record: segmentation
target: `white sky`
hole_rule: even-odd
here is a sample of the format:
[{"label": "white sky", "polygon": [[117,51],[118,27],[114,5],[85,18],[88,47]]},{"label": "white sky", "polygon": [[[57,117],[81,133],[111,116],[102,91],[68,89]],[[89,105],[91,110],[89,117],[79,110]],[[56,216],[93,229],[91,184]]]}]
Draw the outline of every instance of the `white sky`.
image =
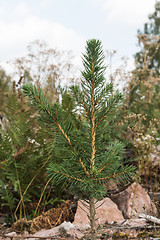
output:
[{"label": "white sky", "polygon": [[13,0],[0,0],[0,65],[7,61],[14,59],[16,57],[24,56],[26,52],[26,48],[29,43],[35,40],[43,40],[47,42],[50,47],[64,49],[73,50],[74,56],[80,56],[84,49],[86,40],[93,38],[97,38],[101,40],[105,50],[118,50],[119,56],[128,56],[132,62],[132,57],[138,49],[136,46],[137,42],[136,36],[138,28],[139,29],[143,30],[144,23],[148,20],[148,15],[154,11],[155,0]]}]

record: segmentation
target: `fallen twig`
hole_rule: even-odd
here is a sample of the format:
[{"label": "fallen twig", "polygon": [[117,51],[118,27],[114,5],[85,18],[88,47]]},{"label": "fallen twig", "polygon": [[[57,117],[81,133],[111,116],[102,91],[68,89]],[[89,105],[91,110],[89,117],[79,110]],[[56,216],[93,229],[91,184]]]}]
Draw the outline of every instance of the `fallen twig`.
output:
[{"label": "fallen twig", "polygon": [[157,218],[149,215],[144,214],[140,214],[139,217],[141,218],[145,218],[147,220],[157,224],[160,224],[160,219]]},{"label": "fallen twig", "polygon": [[66,238],[59,237],[53,236],[42,236],[44,237],[39,236],[35,236],[31,235],[33,236],[18,235],[8,235],[10,236],[6,235],[2,235],[1,237],[5,238],[9,238],[14,239],[12,238],[19,239],[27,239],[31,238],[44,239],[55,239],[66,240]]}]

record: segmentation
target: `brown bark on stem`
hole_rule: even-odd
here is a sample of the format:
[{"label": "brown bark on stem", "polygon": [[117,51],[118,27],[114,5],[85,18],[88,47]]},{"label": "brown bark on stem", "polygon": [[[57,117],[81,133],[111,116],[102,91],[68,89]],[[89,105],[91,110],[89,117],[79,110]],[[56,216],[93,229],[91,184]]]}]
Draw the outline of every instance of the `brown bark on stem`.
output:
[{"label": "brown bark on stem", "polygon": [[95,98],[94,100],[95,94],[95,88],[93,76],[94,76],[94,64],[92,60],[92,71],[91,82],[91,86],[92,104],[91,119],[91,125],[92,123],[91,129],[92,133],[91,131],[92,136],[91,134],[92,138],[91,147],[92,150],[91,155],[91,169],[95,168],[94,167],[95,157],[95,134],[96,136],[95,127]]},{"label": "brown bark on stem", "polygon": [[95,218],[96,212],[95,207],[94,198],[91,196],[89,200],[90,210],[90,219],[91,233],[91,238],[92,240],[96,240],[96,231],[97,233],[96,222]]}]

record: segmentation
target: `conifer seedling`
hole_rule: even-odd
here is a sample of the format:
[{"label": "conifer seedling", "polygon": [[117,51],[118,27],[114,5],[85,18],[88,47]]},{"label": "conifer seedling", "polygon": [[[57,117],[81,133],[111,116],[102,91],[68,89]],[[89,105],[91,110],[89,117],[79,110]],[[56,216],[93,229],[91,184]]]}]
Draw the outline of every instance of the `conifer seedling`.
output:
[{"label": "conifer seedling", "polygon": [[72,86],[69,91],[77,105],[77,113],[71,112],[66,118],[65,112],[61,105],[57,103],[53,104],[43,95],[41,89],[37,90],[36,86],[28,85],[24,85],[23,90],[24,94],[29,97],[31,104],[34,105],[39,112],[39,120],[47,126],[47,129],[55,134],[55,147],[61,151],[64,157],[61,162],[57,163],[55,158],[48,168],[48,174],[53,180],[55,184],[66,182],[75,194],[81,199],[86,200],[89,204],[89,217],[91,228],[91,239],[96,239],[96,233],[97,229],[95,216],[96,214],[95,201],[102,199],[106,194],[106,184],[116,181],[123,184],[130,180],[134,172],[134,167],[123,162],[123,155],[124,147],[122,143],[113,140],[110,135],[111,129],[111,124],[115,121],[116,113],[123,95],[117,92],[113,95],[113,88],[112,84],[106,84],[105,75],[104,55],[101,42],[95,39],[92,39],[86,42],[86,50],[82,58],[84,69],[82,72],[81,86]]}]

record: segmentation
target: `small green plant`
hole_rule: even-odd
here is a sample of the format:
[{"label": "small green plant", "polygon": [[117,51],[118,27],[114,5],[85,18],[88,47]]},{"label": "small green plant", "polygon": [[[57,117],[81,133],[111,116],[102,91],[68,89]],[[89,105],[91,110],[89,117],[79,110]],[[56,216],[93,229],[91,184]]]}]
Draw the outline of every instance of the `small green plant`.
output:
[{"label": "small green plant", "polygon": [[[1,213],[3,212],[8,213],[8,221],[12,222],[23,217],[29,217],[31,210],[35,209],[30,207],[33,200],[34,204],[39,201],[38,200],[41,194],[42,189],[45,185],[47,181],[44,177],[47,160],[49,157],[49,151],[50,150],[46,151],[46,145],[48,146],[44,141],[43,136],[41,137],[36,128],[36,123],[35,118],[31,117],[32,113],[27,110],[28,107],[18,98],[16,94],[10,94],[6,103],[5,111],[3,108],[3,114],[7,119],[5,124],[4,129],[0,128],[0,193],[0,197]],[[41,189],[39,186],[41,183]]]},{"label": "small green plant", "polygon": [[96,212],[95,205],[95,201],[103,198],[106,193],[106,184],[116,181],[123,184],[131,179],[134,171],[134,167],[123,162],[123,144],[117,141],[113,141],[110,134],[122,96],[119,92],[113,93],[113,88],[112,84],[105,84],[105,73],[104,56],[101,41],[93,39],[87,42],[85,55],[83,53],[83,60],[84,70],[82,73],[81,87],[75,86],[71,87],[70,92],[77,105],[77,113],[73,112],[66,118],[64,109],[58,103],[52,104],[50,100],[43,96],[41,89],[37,90],[36,86],[28,85],[24,85],[23,90],[24,94],[29,97],[30,103],[38,110],[39,114],[38,119],[52,132],[56,132],[56,136],[55,145],[58,150],[62,152],[63,160],[59,163],[55,163],[55,159],[48,167],[48,174],[55,184],[66,183],[79,198],[86,200],[89,204],[89,217],[91,228],[91,239],[96,239],[96,223],[95,218]]}]

